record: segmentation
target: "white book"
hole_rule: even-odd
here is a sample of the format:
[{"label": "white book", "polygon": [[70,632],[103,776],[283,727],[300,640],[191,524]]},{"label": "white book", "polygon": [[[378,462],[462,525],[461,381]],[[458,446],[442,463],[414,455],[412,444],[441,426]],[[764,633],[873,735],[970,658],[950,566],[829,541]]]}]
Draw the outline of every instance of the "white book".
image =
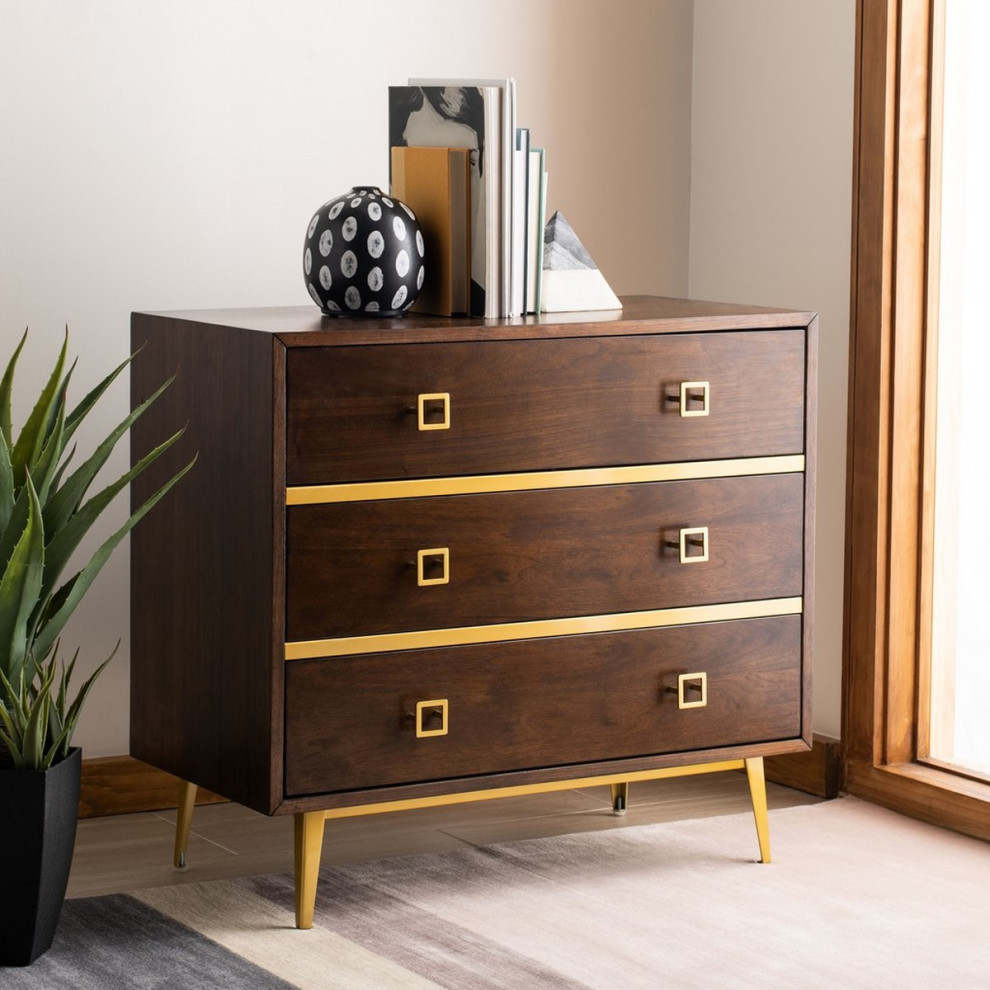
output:
[{"label": "white book", "polygon": [[526,312],[526,291],[528,230],[527,225],[528,181],[530,142],[530,132],[528,128],[521,127],[516,129],[514,146],[512,202],[511,287],[511,304],[508,316],[519,316]]},{"label": "white book", "polygon": [[543,254],[543,229],[545,225],[545,153],[543,148],[532,148],[529,153],[527,200],[526,290],[525,313],[538,313],[540,309],[540,287],[542,276]]}]

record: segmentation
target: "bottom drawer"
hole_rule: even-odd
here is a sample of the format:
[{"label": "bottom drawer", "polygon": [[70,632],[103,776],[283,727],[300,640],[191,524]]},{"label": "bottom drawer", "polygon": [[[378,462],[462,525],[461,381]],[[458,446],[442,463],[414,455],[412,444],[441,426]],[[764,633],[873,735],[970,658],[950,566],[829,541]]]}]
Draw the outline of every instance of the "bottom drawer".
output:
[{"label": "bottom drawer", "polygon": [[[720,747],[798,737],[801,730],[801,616],[785,616],[645,630],[292,662],[286,668],[286,795],[293,796]],[[705,700],[704,706],[678,707],[678,676],[704,673],[707,698],[700,697],[700,677],[686,681],[681,698],[687,705]],[[418,702],[446,702],[446,717],[440,718],[439,704],[426,705],[417,717]]]}]

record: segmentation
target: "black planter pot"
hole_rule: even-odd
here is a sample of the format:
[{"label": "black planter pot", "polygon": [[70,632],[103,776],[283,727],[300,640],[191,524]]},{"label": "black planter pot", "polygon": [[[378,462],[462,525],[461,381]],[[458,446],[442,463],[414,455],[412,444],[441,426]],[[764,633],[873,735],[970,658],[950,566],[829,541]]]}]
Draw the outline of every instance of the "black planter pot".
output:
[{"label": "black planter pot", "polygon": [[25,966],[33,962],[51,946],[63,904],[75,841],[80,782],[81,750],[73,747],[68,757],[46,771],[0,769],[0,851],[0,966]]}]

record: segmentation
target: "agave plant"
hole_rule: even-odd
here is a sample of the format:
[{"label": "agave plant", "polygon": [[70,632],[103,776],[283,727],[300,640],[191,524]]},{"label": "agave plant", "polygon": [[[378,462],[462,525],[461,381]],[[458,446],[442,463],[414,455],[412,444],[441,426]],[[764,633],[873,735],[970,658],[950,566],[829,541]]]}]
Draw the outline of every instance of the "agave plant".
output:
[{"label": "agave plant", "polygon": [[58,641],[64,626],[114,550],[130,530],[191,468],[195,458],[164,484],[97,548],[85,565],[65,580],[62,575],[87,532],[117,495],[182,435],[181,429],[143,457],[115,481],[88,497],[89,489],[120,438],[170,383],[171,379],[132,411],[96,448],[84,462],[70,471],[76,448],[70,443],[85,417],[132,358],[123,361],[71,410],[67,406],[68,387],[75,362],[66,370],[68,337],[66,333],[57,361],[30,414],[14,440],[11,418],[11,397],[16,363],[28,335],[25,331],[0,380],[0,756],[18,768],[43,770],[67,755],[78,717],[94,681],[113,657],[116,648],[70,699],[70,682],[77,657],[66,664],[58,658]]}]

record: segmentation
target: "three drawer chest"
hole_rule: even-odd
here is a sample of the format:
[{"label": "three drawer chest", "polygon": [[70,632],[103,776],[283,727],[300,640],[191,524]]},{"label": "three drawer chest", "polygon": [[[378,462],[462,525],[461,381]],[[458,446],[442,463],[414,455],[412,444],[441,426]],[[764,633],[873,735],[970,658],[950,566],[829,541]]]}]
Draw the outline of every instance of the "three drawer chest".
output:
[{"label": "three drawer chest", "polygon": [[134,452],[186,425],[186,436],[133,483],[135,506],[197,451],[195,468],[132,532],[131,750],[134,756],[182,778],[176,861],[183,860],[197,786],[267,814],[295,814],[297,925],[311,925],[324,822],[337,817],[607,783],[617,811],[625,808],[630,781],[740,768],[748,772],[762,859],[770,858],[762,758],[810,745],[816,318],[811,313],[633,296],[615,313],[555,314],[504,321],[425,317],[360,321],[323,317],[315,307],[133,314],[132,402],[136,406],[173,374],[174,382],[131,429]]}]

